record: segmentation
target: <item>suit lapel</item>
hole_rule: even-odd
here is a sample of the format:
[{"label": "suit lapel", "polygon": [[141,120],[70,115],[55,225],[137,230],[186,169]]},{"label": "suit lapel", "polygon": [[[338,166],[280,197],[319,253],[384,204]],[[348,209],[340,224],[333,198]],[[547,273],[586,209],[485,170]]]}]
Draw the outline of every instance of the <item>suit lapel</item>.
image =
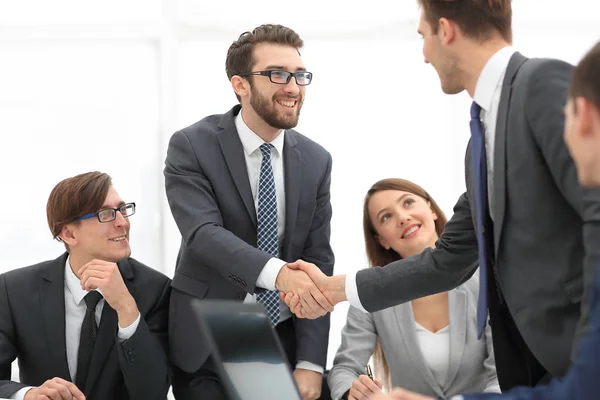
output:
[{"label": "suit lapel", "polygon": [[[103,309],[95,345],[90,364],[88,376],[85,386],[85,393],[89,397],[100,374],[107,364],[106,359],[111,352],[117,341],[118,319],[116,311],[105,302]],[[134,276],[128,258],[118,263],[118,266],[126,286],[130,293],[135,298]]]},{"label": "suit lapel", "polygon": [[412,307],[412,303],[409,302],[393,308],[395,316],[396,316],[401,337],[404,338],[405,350],[408,353],[419,373],[418,375],[423,378],[427,386],[435,390],[438,396],[445,397],[441,386],[436,380],[428,366],[426,365],[425,360],[421,351],[416,332],[416,326]]},{"label": "suit lapel", "polygon": [[506,203],[506,150],[507,124],[512,87],[515,76],[521,65],[528,59],[517,52],[512,56],[507,68],[502,87],[500,100],[497,117],[495,135],[494,158],[494,169],[493,194],[494,198],[493,207],[491,211],[494,222],[494,247],[495,255],[497,256],[503,226]]},{"label": "suit lapel", "polygon": [[218,127],[224,130],[217,135],[227,166],[234,181],[239,194],[255,227],[257,226],[257,217],[248,176],[243,147],[238,134],[234,121],[234,117],[239,113],[240,107],[236,106],[230,111],[222,117]]},{"label": "suit lapel", "polygon": [[448,372],[443,391],[447,391],[451,386],[460,368],[466,344],[467,316],[467,296],[463,289],[459,288],[448,292],[449,310],[449,333],[450,337],[449,348],[449,359]]},{"label": "suit lapel", "polygon": [[66,350],[65,317],[65,280],[64,273],[68,252],[57,259],[45,270],[40,283],[40,299],[45,336],[48,343],[48,348],[52,358],[49,364],[54,365],[53,371],[56,371],[57,376],[68,381],[71,381],[67,360]]},{"label": "suit lapel", "polygon": [[[284,252],[289,254],[291,247],[292,234],[295,230],[295,225],[299,201],[300,191],[300,185],[302,177],[302,160],[301,153],[295,147],[297,143],[295,138],[292,134],[292,130],[285,133],[283,152],[283,159],[285,183],[285,200],[286,204],[285,235],[283,246]],[[284,258],[288,254],[283,254]]]}]

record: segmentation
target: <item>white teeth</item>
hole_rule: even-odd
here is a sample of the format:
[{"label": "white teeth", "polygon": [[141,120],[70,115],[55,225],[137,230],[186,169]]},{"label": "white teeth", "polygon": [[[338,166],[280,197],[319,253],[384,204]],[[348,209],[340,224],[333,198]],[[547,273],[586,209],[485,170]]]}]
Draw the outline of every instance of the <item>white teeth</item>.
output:
[{"label": "white teeth", "polygon": [[290,108],[294,107],[295,103],[295,101],[288,101],[278,100],[278,103],[286,107],[290,107]]},{"label": "white teeth", "polygon": [[116,242],[121,242],[125,240],[126,240],[126,236],[121,236],[123,237],[119,237],[111,239],[109,240]]},{"label": "white teeth", "polygon": [[419,229],[419,226],[416,225],[414,226],[407,231],[404,235],[404,237],[406,237],[410,235],[415,232],[415,231]]}]

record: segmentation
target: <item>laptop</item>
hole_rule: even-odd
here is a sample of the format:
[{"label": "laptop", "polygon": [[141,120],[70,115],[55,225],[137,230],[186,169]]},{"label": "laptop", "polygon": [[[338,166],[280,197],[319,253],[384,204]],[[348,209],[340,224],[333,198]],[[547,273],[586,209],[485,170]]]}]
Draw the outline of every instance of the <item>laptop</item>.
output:
[{"label": "laptop", "polygon": [[211,347],[214,360],[219,370],[225,390],[231,400],[302,400],[278,337],[272,328],[263,306],[258,304],[247,304],[233,301],[217,300],[201,300],[194,297],[191,306],[201,331]]}]

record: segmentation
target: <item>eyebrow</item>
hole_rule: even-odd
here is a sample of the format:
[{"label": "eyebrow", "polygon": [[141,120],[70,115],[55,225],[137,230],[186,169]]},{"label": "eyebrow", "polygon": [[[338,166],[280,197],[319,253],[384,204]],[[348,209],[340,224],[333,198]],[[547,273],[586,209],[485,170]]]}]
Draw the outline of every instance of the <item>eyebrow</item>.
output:
[{"label": "eyebrow", "polygon": [[[287,70],[285,66],[279,65],[267,65],[269,66],[265,67],[265,70]],[[304,67],[297,67],[295,71],[302,72],[306,72],[306,68]]]},{"label": "eyebrow", "polygon": [[[405,193],[397,199],[396,203],[397,203],[401,202],[404,198],[411,195],[411,193]],[[378,212],[376,216],[378,220],[379,219],[379,215],[383,212],[387,210],[388,208],[386,207]]]},{"label": "eyebrow", "polygon": [[103,205],[100,209],[100,210],[110,208],[118,208],[126,204],[122,199],[121,202],[116,206],[118,207],[111,207],[110,205],[106,204]]}]

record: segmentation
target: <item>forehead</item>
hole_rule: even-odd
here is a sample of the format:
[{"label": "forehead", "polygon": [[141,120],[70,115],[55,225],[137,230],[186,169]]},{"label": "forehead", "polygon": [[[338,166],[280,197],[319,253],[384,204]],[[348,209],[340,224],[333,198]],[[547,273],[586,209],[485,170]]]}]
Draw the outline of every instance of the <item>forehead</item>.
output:
[{"label": "forehead", "polygon": [[373,194],[369,203],[369,208],[380,208],[387,207],[391,203],[395,203],[401,196],[409,195],[414,198],[418,198],[420,197],[410,192],[399,190],[383,190]]},{"label": "forehead", "polygon": [[273,66],[283,67],[287,70],[292,71],[305,68],[297,49],[291,46],[267,43],[261,43],[256,45],[254,49],[253,58],[255,63],[254,68],[258,70]]},{"label": "forehead", "polygon": [[110,186],[106,197],[103,204],[104,207],[118,207],[121,203],[122,205],[123,201],[113,186]]}]

